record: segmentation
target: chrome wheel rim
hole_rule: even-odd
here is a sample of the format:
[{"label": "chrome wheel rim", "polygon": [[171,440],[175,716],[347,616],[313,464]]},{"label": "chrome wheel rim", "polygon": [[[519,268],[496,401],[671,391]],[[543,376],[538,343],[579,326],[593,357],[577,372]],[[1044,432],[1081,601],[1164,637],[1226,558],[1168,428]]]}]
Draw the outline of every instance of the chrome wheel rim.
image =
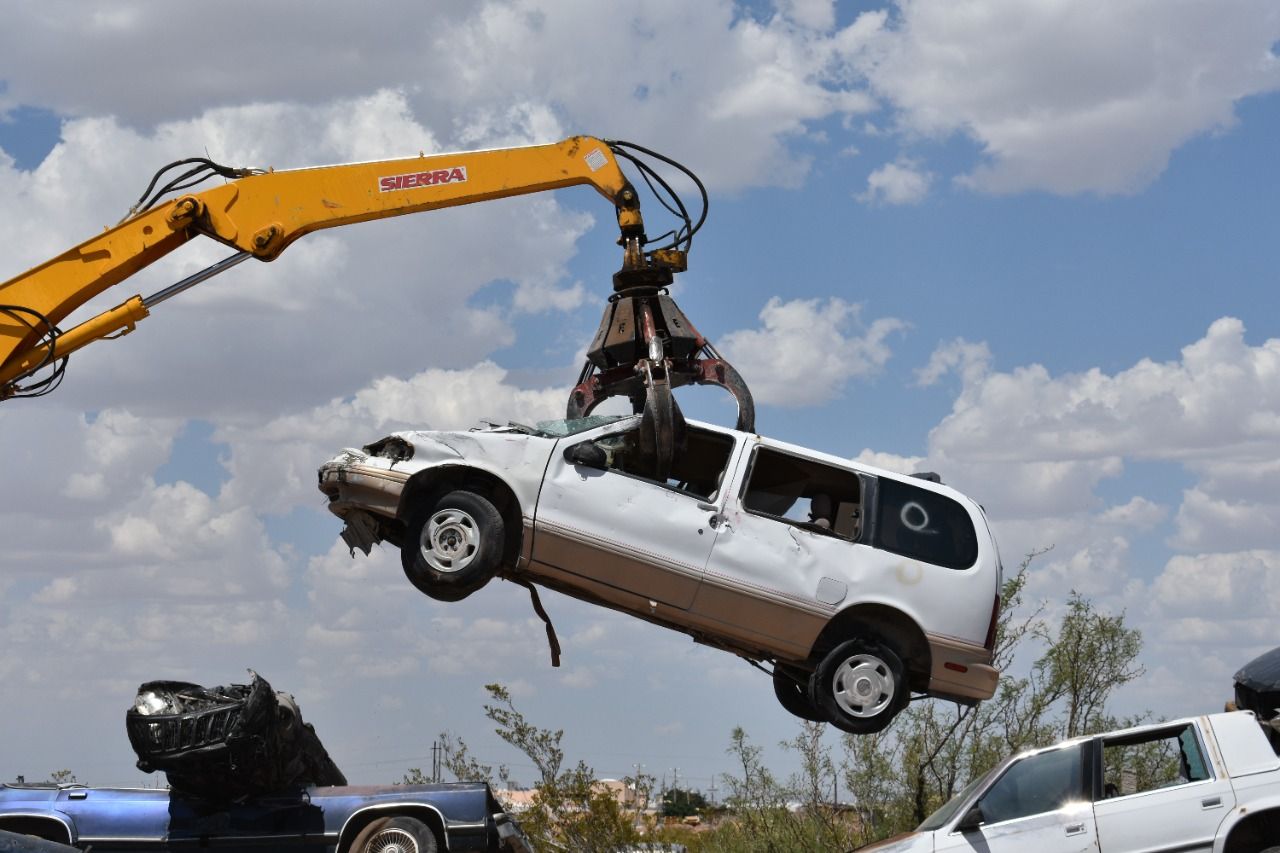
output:
[{"label": "chrome wheel rim", "polygon": [[872,718],[885,711],[893,699],[895,688],[895,680],[892,670],[884,661],[871,654],[857,654],[844,660],[834,674],[832,682],[834,700],[842,711],[852,717],[863,719]]},{"label": "chrome wheel rim", "polygon": [[420,848],[413,836],[405,830],[394,828],[381,831],[370,842],[365,849],[369,853],[419,853]]},{"label": "chrome wheel rim", "polygon": [[478,525],[469,514],[459,509],[451,508],[436,511],[423,528],[419,544],[419,551],[425,562],[436,571],[447,574],[455,573],[465,568],[475,559],[479,544]]}]

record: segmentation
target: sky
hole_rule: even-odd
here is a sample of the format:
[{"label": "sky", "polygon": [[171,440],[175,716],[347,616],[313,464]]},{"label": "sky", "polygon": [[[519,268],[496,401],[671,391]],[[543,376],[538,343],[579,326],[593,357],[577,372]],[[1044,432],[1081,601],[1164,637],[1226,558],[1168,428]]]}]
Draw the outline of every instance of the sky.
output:
[{"label": "sky", "polygon": [[[1172,716],[1220,710],[1237,667],[1275,644],[1280,596],[1280,294],[1275,190],[1280,184],[1280,7],[1270,0],[941,0],[732,2],[520,0],[177,4],[0,1],[7,25],[0,31],[0,279],[18,274],[120,220],[159,166],[192,155],[238,166],[286,168],[545,142],[580,133],[632,141],[681,160],[707,183],[711,210],[675,292],[686,314],[740,370],[754,392],[762,434],[902,471],[932,470],[986,506],[1007,568],[1035,549],[1027,595],[1052,616],[1074,589],[1143,632],[1145,677],[1116,695],[1118,711]],[[707,791],[731,770],[729,731],[740,725],[780,768],[798,723],[777,706],[766,675],[682,635],[548,592],[543,597],[565,650],[556,670],[524,589],[498,581],[460,604],[433,603],[407,585],[393,547],[351,558],[315,484],[315,468],[336,452],[403,428],[466,428],[482,417],[523,421],[559,416],[620,261],[612,209],[581,187],[308,235],[271,264],[247,263],[162,305],[127,338],[82,349],[53,396],[0,403],[0,532],[0,778],[41,778],[66,767],[88,784],[157,784],[135,769],[122,720],[141,681],[244,682],[250,667],[296,699],[351,782],[388,782],[430,762],[431,742],[446,730],[526,784],[534,774],[484,720],[485,683],[504,683],[532,723],[563,731],[566,754],[613,778],[642,771]],[[152,292],[225,256],[226,248],[202,240],[117,286],[73,318]],[[732,425],[732,400],[713,388],[678,392],[689,415]]]}]

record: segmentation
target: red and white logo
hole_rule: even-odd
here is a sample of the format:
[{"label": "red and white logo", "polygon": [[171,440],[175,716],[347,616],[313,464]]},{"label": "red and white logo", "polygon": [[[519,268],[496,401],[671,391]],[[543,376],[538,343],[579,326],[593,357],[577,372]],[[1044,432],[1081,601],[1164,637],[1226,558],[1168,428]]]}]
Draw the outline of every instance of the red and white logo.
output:
[{"label": "red and white logo", "polygon": [[428,171],[380,177],[379,182],[380,192],[386,192],[453,183],[467,182],[468,178],[465,165]]}]

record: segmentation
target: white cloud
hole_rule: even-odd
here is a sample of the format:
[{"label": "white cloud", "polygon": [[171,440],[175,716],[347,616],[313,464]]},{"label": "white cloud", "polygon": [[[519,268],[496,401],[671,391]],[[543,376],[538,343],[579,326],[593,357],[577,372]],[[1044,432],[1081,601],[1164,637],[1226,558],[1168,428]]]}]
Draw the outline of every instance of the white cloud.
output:
[{"label": "white cloud", "polygon": [[1101,522],[1139,530],[1148,530],[1164,520],[1168,514],[1167,508],[1140,496],[1135,496],[1126,503],[1110,507],[1100,515]]},{"label": "white cloud", "polygon": [[835,0],[778,0],[777,5],[780,12],[787,18],[802,26],[814,30],[823,31],[832,29],[835,24]]},{"label": "white cloud", "polygon": [[1162,615],[1169,617],[1197,617],[1209,619],[1247,619],[1251,617],[1273,617],[1280,605],[1280,555],[1273,551],[1254,550],[1234,552],[1174,556],[1152,586],[1153,603]]},{"label": "white cloud", "polygon": [[1232,494],[1213,495],[1200,488],[1185,490],[1176,518],[1176,532],[1172,540],[1174,547],[1190,551],[1237,549],[1256,547],[1274,547],[1280,543],[1280,499],[1275,497],[1265,500],[1243,500]]},{"label": "white cloud", "polygon": [[926,459],[921,456],[905,456],[884,452],[875,451],[869,448],[865,448],[854,458],[857,462],[895,472],[909,474],[914,473],[920,470],[920,466]]},{"label": "white cloud", "polygon": [[751,376],[751,389],[757,402],[787,406],[814,405],[838,397],[849,380],[870,376],[880,371],[891,356],[888,337],[906,328],[906,324],[894,318],[879,318],[864,326],[861,320],[861,306],[838,298],[784,300],[773,296],[759,314],[763,328],[733,331],[720,339],[726,358],[745,376]]},{"label": "white cloud", "polygon": [[920,168],[919,164],[904,158],[894,162],[888,163],[872,172],[868,177],[867,189],[855,197],[866,204],[902,205],[914,204],[923,200],[927,195],[933,179],[932,174]]},{"label": "white cloud", "polygon": [[1280,340],[1269,340],[1255,347],[1244,342],[1244,325],[1234,317],[1215,320],[1202,339],[1183,348],[1180,360],[1160,363],[1146,359],[1111,376],[1098,369],[1055,377],[1039,364],[1018,368],[1010,373],[971,371],[953,410],[931,434],[931,446],[942,455],[982,462],[1094,460],[1125,455],[1140,459],[1172,459],[1211,467],[1219,461],[1248,459],[1271,460],[1280,433]]},{"label": "white cloud", "polygon": [[[807,122],[870,110],[875,105],[848,67],[848,57],[866,37],[865,26],[836,29],[831,0],[795,0],[765,22],[743,15],[727,0],[696,4],[659,0],[620,9],[584,0],[501,0],[436,3],[427,17],[409,0],[393,0],[370,10],[325,3],[302,21],[292,10],[231,2],[213,10],[178,10],[126,2],[109,28],[84,20],[74,5],[55,2],[37,12],[14,9],[0,41],[0,75],[7,83],[0,107],[21,103],[47,106],[72,117],[109,114],[139,128],[190,117],[193,104],[239,107],[248,91],[260,103],[288,101],[309,109],[413,82],[405,91],[416,115],[429,116],[452,147],[487,147],[534,139],[547,142],[571,130],[632,139],[699,165],[702,177],[721,187],[794,183],[805,173],[806,161],[787,150],[789,139],[806,134]],[[221,45],[216,54],[190,51],[190,41],[174,34],[195,31],[205,43]],[[181,75],[154,75],[156,67],[182,67]],[[502,56],[502,63],[476,63],[477,56]],[[247,15],[256,21],[251,34],[238,23]],[[381,125],[366,122],[355,128],[377,132]],[[271,73],[262,73],[264,55],[271,57]]]},{"label": "white cloud", "polygon": [[927,365],[916,371],[917,384],[923,387],[933,386],[947,373],[956,373],[966,384],[975,384],[985,376],[989,369],[991,361],[990,349],[985,342],[972,343],[958,337],[952,341],[941,344],[933,352]]},{"label": "white cloud", "polygon": [[1246,0],[1226,5],[1195,0],[1140,0],[1136,2],[987,0],[959,4],[945,0],[897,0],[893,16],[874,19],[883,26],[857,61],[875,90],[893,105],[902,132],[930,136],[968,135],[981,147],[984,163],[962,178],[965,184],[989,193],[1039,189],[1062,193],[1137,191],[1165,169],[1171,152],[1192,137],[1232,126],[1235,103],[1248,96],[1280,89],[1280,62],[1272,47],[1280,35],[1280,11],[1268,0]]}]

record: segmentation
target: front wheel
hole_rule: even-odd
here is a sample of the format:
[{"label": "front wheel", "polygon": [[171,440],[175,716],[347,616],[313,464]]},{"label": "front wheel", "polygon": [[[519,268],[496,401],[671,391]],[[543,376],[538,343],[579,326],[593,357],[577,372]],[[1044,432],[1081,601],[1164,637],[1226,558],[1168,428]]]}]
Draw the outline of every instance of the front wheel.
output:
[{"label": "front wheel", "polygon": [[502,561],[505,530],[502,515],[487,498],[469,490],[456,490],[441,497],[434,505],[415,508],[408,520],[405,540],[401,548],[402,566],[407,577],[418,589],[436,600],[458,601],[483,587],[496,573]]},{"label": "front wheel", "polygon": [[417,819],[408,817],[393,817],[375,820],[363,829],[348,849],[348,853],[437,853],[437,842],[434,834],[429,827]]},{"label": "front wheel", "polygon": [[886,645],[869,640],[855,639],[839,645],[826,655],[815,670],[810,680],[809,695],[813,704],[824,712],[831,723],[841,730],[856,734],[868,734],[883,730],[909,701],[909,691],[902,662],[896,653]]}]

